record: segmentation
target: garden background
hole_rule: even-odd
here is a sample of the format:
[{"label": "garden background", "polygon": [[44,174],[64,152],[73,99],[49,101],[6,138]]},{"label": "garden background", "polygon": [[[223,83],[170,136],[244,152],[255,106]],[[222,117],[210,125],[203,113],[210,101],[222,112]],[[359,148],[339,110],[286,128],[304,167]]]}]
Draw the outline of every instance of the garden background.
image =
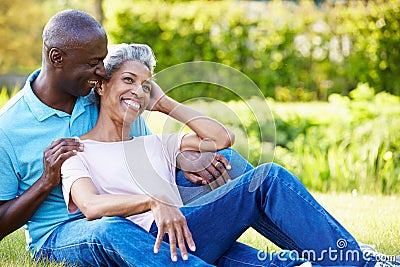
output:
[{"label": "garden background", "polygon": [[[76,0],[0,0],[0,87],[0,107],[19,90],[25,77],[41,65],[41,34],[44,24],[53,14],[62,9],[75,8],[86,11],[102,22],[108,34],[110,43],[130,42],[147,43],[152,47],[158,60],[156,73],[176,64],[192,61],[211,61],[229,66],[248,76],[261,91],[263,98],[242,98],[228,90],[206,83],[186,85],[173,89],[164,87],[172,98],[189,104],[224,123],[234,130],[237,140],[234,147],[254,165],[272,159],[297,175],[309,189],[318,194],[325,193],[331,197],[351,201],[351,196],[368,195],[379,199],[376,207],[386,211],[385,216],[371,221],[387,220],[391,229],[382,229],[380,237],[369,238],[370,242],[379,243],[384,232],[390,232],[390,245],[384,246],[389,253],[399,253],[400,220],[398,215],[400,184],[400,21],[400,0],[374,1],[163,1],[101,0],[80,1]],[[167,125],[163,116],[148,116],[148,122],[153,132],[181,130],[181,125],[172,123]],[[273,116],[257,119],[251,114],[267,103]],[[232,113],[221,112],[221,105],[212,100],[221,101]],[[360,200],[356,210],[361,209],[366,201]],[[248,111],[248,102],[253,109]],[[273,135],[265,134],[276,130]]]}]

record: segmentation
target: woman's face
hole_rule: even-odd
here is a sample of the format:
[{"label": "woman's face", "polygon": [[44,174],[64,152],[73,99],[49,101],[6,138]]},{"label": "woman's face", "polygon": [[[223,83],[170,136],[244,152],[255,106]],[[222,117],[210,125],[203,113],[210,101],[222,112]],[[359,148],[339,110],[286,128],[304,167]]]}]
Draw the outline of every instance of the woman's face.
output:
[{"label": "woman's face", "polygon": [[150,98],[151,86],[150,80],[151,78],[151,73],[147,66],[138,61],[131,60],[125,62],[118,70],[113,73],[109,81],[103,83],[103,89],[99,92],[101,96],[101,103],[100,112],[107,112],[111,117],[113,121],[131,125],[145,109],[149,103]]}]

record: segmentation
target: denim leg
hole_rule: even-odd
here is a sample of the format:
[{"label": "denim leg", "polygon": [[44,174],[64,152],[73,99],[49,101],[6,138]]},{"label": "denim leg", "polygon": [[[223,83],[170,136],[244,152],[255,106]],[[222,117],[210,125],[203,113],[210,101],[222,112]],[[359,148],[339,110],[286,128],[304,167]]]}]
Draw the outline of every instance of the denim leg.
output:
[{"label": "denim leg", "polygon": [[[277,254],[270,253],[254,249],[242,243],[236,242],[229,250],[225,252],[223,256],[219,258],[215,264],[220,267],[240,267],[269,266],[271,267],[284,266],[288,267],[293,266],[297,266],[307,261],[306,259],[298,258],[296,254],[292,252],[288,251],[281,251]],[[313,266],[319,266],[317,265],[313,264]]]},{"label": "denim leg", "polygon": [[132,222],[126,219],[119,217],[103,217],[103,218],[91,221],[85,219],[71,220],[61,225],[52,233],[43,246],[35,255],[36,259],[46,259],[57,262],[64,262],[68,265],[95,266],[199,266],[211,266],[193,255],[189,255],[189,260],[185,261],[179,260],[173,263],[170,257],[170,253],[169,244],[163,243],[158,254],[154,254],[153,249],[155,238],[143,229]]},{"label": "denim leg", "polygon": [[186,218],[197,246],[195,254],[210,264],[223,255],[235,242],[238,237],[250,226],[266,217],[283,233],[291,238],[296,246],[299,255],[304,256],[320,264],[330,266],[363,266],[365,262],[355,239],[320,205],[316,201],[297,178],[282,167],[275,164],[263,164],[229,183],[213,191],[181,208]]},{"label": "denim leg", "polygon": [[[264,214],[262,219],[252,225],[255,230],[267,238],[282,249],[291,249],[289,250],[299,249],[293,241],[285,234],[272,222]],[[185,178],[182,171],[178,170],[176,180],[184,204],[187,204],[210,192],[212,190],[207,186],[199,186],[192,183]],[[218,154],[222,154],[231,164],[232,168],[228,173],[232,179],[236,179],[245,173],[255,168],[235,150],[228,148],[218,151]]]}]

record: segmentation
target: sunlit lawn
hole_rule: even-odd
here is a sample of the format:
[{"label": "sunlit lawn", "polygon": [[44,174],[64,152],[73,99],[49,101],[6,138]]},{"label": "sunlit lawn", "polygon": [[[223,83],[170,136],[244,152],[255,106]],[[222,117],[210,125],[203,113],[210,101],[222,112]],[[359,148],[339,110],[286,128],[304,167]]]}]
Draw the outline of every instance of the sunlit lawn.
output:
[{"label": "sunlit lawn", "polygon": [[[400,197],[391,196],[360,196],[349,194],[333,194],[335,193],[325,194],[315,193],[314,196],[325,208],[355,236],[357,240],[366,243],[376,245],[378,251],[383,252],[389,255],[400,255]],[[279,249],[256,232],[251,229],[242,236],[240,240],[247,244],[251,244],[257,248],[266,251],[277,251]],[[297,218],[293,218],[294,224]]]},{"label": "sunlit lawn", "polygon": [[[400,254],[400,248],[399,244],[400,236],[400,197],[380,196],[357,196],[349,194],[322,194],[316,193],[315,196],[358,240],[366,243],[375,244],[380,251],[390,255]],[[20,229],[0,242],[0,266],[14,267],[15,266],[39,266],[32,263],[27,253],[24,252],[25,246],[24,232]],[[239,240],[243,242],[265,251],[278,251],[276,247],[253,230],[248,230]],[[294,224],[297,218],[293,218]],[[49,266],[59,266],[54,264]],[[38,265],[42,267],[47,265]]]}]

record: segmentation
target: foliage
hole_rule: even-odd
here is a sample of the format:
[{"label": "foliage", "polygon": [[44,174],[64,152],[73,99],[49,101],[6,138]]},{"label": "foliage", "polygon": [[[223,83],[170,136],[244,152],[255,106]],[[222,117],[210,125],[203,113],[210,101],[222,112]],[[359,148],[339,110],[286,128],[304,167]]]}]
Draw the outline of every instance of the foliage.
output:
[{"label": "foliage", "polygon": [[[387,194],[399,193],[400,183],[400,145],[398,133],[400,129],[400,99],[386,93],[374,94],[371,88],[361,83],[352,95],[352,99],[337,95],[331,95],[329,104],[316,110],[308,117],[303,115],[300,120],[295,116],[283,120],[285,127],[293,127],[300,133],[295,138],[287,139],[286,147],[277,147],[275,159],[300,176],[303,182],[310,188],[320,191],[350,191],[355,189],[361,192],[377,192]],[[364,97],[372,98],[367,101]],[[279,126],[277,126],[278,135],[279,137]]]},{"label": "foliage", "polygon": [[86,11],[93,14],[89,0],[89,6],[86,1],[72,0],[53,1],[55,0],[32,0],[28,1],[22,0],[0,0],[0,38],[2,41],[0,48],[0,73],[4,73],[27,74],[40,66],[41,62],[42,31],[45,24],[55,13],[64,9],[74,8]]},{"label": "foliage", "polygon": [[[132,42],[147,43],[152,46],[159,60],[158,70],[183,62],[201,60],[223,63],[244,72],[259,86],[265,96],[272,97],[279,101],[327,100],[330,94],[335,93],[346,95],[360,82],[367,82],[378,92],[384,91],[400,96],[400,71],[397,65],[400,60],[400,35],[399,26],[400,10],[398,0],[380,1],[331,1],[337,4],[315,6],[312,1],[301,1],[297,4],[287,1],[252,2],[244,1],[196,1],[192,2],[132,1],[105,1],[108,21],[105,25],[112,42]],[[173,97],[180,100],[186,97],[206,96],[211,94],[200,90],[180,94],[172,92]],[[229,96],[213,94],[214,98],[230,100]]]},{"label": "foliage", "polygon": [[[104,0],[103,4],[106,20],[104,24],[110,38],[110,43],[123,42],[140,42],[149,43],[154,49],[159,60],[157,69],[162,70],[170,66],[187,61],[204,60],[226,64],[241,71],[250,77],[261,89],[265,96],[272,97],[278,101],[294,101],[327,100],[330,94],[335,93],[346,95],[361,82],[368,83],[378,92],[385,91],[395,95],[400,95],[400,69],[396,67],[400,59],[400,15],[399,0],[353,1],[319,1],[317,6],[312,1],[164,1]],[[27,74],[41,65],[41,33],[44,24],[56,11],[69,8],[81,9],[96,16],[93,4],[102,0],[81,1],[73,0],[54,1],[50,0],[33,0],[28,3],[21,0],[5,0],[0,2],[0,38],[6,40],[0,48],[0,73]],[[232,101],[232,95],[217,95],[204,85],[186,93],[172,90],[171,95],[178,100],[203,96]]]}]

